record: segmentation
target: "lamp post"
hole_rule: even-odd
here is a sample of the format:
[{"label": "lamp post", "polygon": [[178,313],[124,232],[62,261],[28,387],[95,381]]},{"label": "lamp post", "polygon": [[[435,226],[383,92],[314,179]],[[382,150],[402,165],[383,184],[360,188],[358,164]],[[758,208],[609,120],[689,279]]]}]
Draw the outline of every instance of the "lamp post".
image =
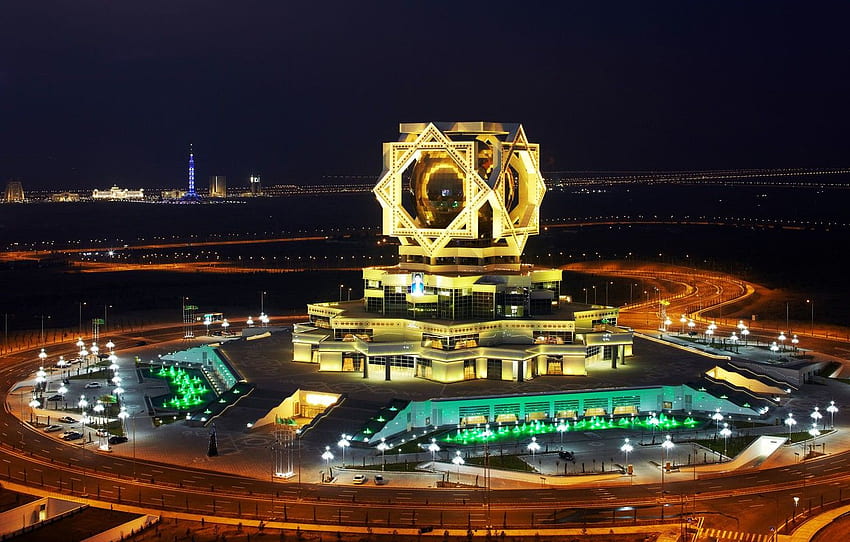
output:
[{"label": "lamp post", "polygon": [[205,326],[205,335],[209,336],[209,327],[212,323],[211,317],[208,314],[204,319],[203,323]]},{"label": "lamp post", "polygon": [[720,411],[719,407],[715,409],[715,413],[710,418],[716,422],[716,427],[715,436],[716,436],[720,428],[720,423],[724,418],[724,417],[720,412]]},{"label": "lamp post", "polygon": [[728,460],[727,453],[727,447],[728,437],[731,436],[731,431],[729,428],[727,423],[723,423],[723,428],[720,432],[720,434],[724,439],[724,460]]},{"label": "lamp post", "polygon": [[457,483],[460,484],[460,466],[464,464],[465,462],[461,454],[460,450],[456,450],[455,456],[452,459],[452,463],[456,465],[457,469]]},{"label": "lamp post", "polygon": [[792,519],[793,522],[797,522],[796,521],[798,510],[798,506],[800,498],[801,497],[795,496],[793,497],[794,505],[794,513]]},{"label": "lamp post", "polygon": [[230,324],[226,318],[224,318],[221,325],[223,332],[222,330],[223,335],[227,335],[228,333],[228,328]]},{"label": "lamp post", "polygon": [[821,433],[817,426],[817,422],[813,422],[811,427],[808,432],[812,437],[812,442],[811,447],[813,456],[815,451],[816,445],[816,439]]},{"label": "lamp post", "polygon": [[596,285],[595,285],[592,286],[594,299],[594,305],[598,304],[597,303],[597,289]]},{"label": "lamp post", "polygon": [[33,418],[34,410],[40,406],[40,403],[34,396],[28,404],[31,409],[30,422],[31,425],[33,422]]},{"label": "lamp post", "polygon": [[432,462],[434,462],[436,453],[440,451],[440,446],[436,444],[436,439],[432,437],[431,442],[428,446],[428,450],[431,452],[432,458]]},{"label": "lamp post", "polygon": [[792,428],[797,423],[795,419],[793,417],[793,413],[789,412],[788,416],[784,421],[784,422],[788,427],[788,433],[789,443],[791,440]]},{"label": "lamp post", "polygon": [[65,395],[68,391],[64,384],[62,384],[57,391],[60,395],[64,405],[64,401]]},{"label": "lamp post", "polygon": [[671,435],[665,435],[665,440],[661,443],[661,447],[663,454],[661,469],[661,491],[663,497],[664,479],[665,472],[667,469],[667,465],[669,462],[669,454],[670,450],[675,446],[671,439]]},{"label": "lamp post", "polygon": [[838,409],[835,405],[835,403],[832,399],[829,406],[825,408],[827,412],[830,413],[831,418],[830,427],[831,429],[834,428],[834,416]]},{"label": "lamp post", "polygon": [[122,429],[122,433],[126,435],[126,420],[129,415],[124,405],[122,405],[119,412],[117,416],[121,422]]},{"label": "lamp post", "polygon": [[787,338],[784,332],[780,332],[780,333],[777,338],[779,342],[780,348],[780,350],[784,352],[785,351],[784,346],[785,342],[784,342]]},{"label": "lamp post", "polygon": [[609,299],[608,295],[609,289],[609,285],[613,285],[613,281],[606,281],[605,286],[605,305],[609,307]]},{"label": "lamp post", "polygon": [[341,284],[339,286],[339,302],[343,301],[342,300],[342,293],[344,286],[345,285]]},{"label": "lamp post", "polygon": [[583,290],[585,297],[585,304],[588,304],[588,290],[586,287],[581,289]]},{"label": "lamp post", "polygon": [[746,347],[748,344],[748,336],[750,332],[748,328],[746,326],[741,330],[741,334],[744,339],[744,343]]},{"label": "lamp post", "polygon": [[249,315],[247,319],[246,323],[249,328],[253,327],[254,323],[253,317]]},{"label": "lamp post", "polygon": [[810,416],[813,420],[813,425],[816,427],[820,421],[823,417],[819,410],[819,407],[815,406],[813,411],[814,412],[810,413]]},{"label": "lamp post", "polygon": [[629,453],[633,451],[633,447],[630,443],[630,439],[625,437],[624,444],[619,449],[624,453],[625,457],[625,466],[626,472],[631,478],[632,474],[630,471],[628,459]]},{"label": "lamp post", "polygon": [[696,327],[696,323],[691,319],[689,319],[687,323],[687,325],[689,329],[689,333],[693,332],[695,327]]},{"label": "lamp post", "polygon": [[329,466],[329,463],[334,457],[333,453],[330,450],[330,446],[325,446],[325,451],[321,454],[321,458],[325,460],[326,462],[326,466]]},{"label": "lamp post", "polygon": [[777,341],[773,341],[770,345],[769,347],[770,351],[774,353],[775,356],[779,349],[779,347],[776,342]]},{"label": "lamp post", "polygon": [[340,439],[337,444],[341,450],[342,458],[342,465],[344,468],[345,460],[345,449],[350,446],[350,436],[346,434],[342,434]]},{"label": "lamp post", "polygon": [[681,335],[684,335],[684,330],[686,323],[687,325],[688,320],[684,314],[682,314],[680,319],[679,320],[681,323]]},{"label": "lamp post", "polygon": [[657,417],[655,412],[652,412],[650,417],[648,421],[652,428],[651,433],[652,444],[654,444],[655,438],[654,434],[660,422],[659,418]]},{"label": "lamp post", "polygon": [[531,452],[532,456],[532,460],[535,456],[535,453],[540,450],[540,446],[536,441],[536,437],[532,437],[532,441],[527,445],[527,449]]},{"label": "lamp post", "polygon": [[559,420],[559,422],[557,426],[556,425],[556,429],[560,434],[560,439],[561,443],[563,443],[563,439],[564,433],[568,430],[568,426],[564,423],[564,420]]},{"label": "lamp post", "polygon": [[796,353],[798,350],[798,345],[799,341],[798,336],[794,334],[791,340],[792,346],[792,350]]},{"label": "lamp post", "polygon": [[730,336],[729,339],[732,346],[735,347],[737,353],[737,343],[739,339],[735,332],[733,331]]},{"label": "lamp post", "polygon": [[386,443],[384,437],[382,437],[381,442],[377,445],[377,449],[381,451],[382,455],[382,461],[381,470],[384,471],[385,469],[385,451],[390,448]]}]

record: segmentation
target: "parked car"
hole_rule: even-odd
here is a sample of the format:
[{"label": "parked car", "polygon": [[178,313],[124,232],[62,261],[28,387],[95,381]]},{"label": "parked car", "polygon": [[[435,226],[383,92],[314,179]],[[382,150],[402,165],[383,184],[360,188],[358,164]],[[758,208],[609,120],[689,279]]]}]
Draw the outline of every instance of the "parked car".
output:
[{"label": "parked car", "polygon": [[64,423],[77,423],[78,420],[66,415],[59,418],[58,421]]},{"label": "parked car", "polygon": [[383,485],[387,483],[387,482],[383,476],[384,475],[377,474],[374,478],[374,483],[377,485]]},{"label": "parked car", "polygon": [[85,385],[86,390],[87,389],[91,389],[100,388],[103,386],[98,382],[90,382]]},{"label": "parked car", "polygon": [[353,483],[356,484],[364,484],[368,479],[365,475],[361,474],[358,474],[353,477]]},{"label": "parked car", "polygon": [[83,434],[79,432],[75,431],[70,431],[63,433],[61,436],[62,440],[70,441],[73,440],[77,440],[83,437]]},{"label": "parked car", "polygon": [[44,428],[44,432],[55,432],[63,430],[64,428],[63,426],[54,424],[50,424],[52,425],[49,425]]},{"label": "parked car", "polygon": [[60,394],[55,394],[47,398],[47,401],[59,401],[63,400],[63,396]]},{"label": "parked car", "polygon": [[117,435],[113,435],[108,438],[108,444],[113,445],[127,442],[128,440],[129,439],[125,436]]}]

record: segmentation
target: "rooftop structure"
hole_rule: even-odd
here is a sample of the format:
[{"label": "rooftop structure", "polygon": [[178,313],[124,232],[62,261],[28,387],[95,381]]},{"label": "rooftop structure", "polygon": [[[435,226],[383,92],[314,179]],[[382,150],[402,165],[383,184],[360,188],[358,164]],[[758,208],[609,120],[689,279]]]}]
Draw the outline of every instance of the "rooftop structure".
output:
[{"label": "rooftop structure", "polygon": [[210,176],[209,181],[209,196],[217,198],[223,198],[227,197],[226,178],[225,176],[215,175],[217,176]]},{"label": "rooftop structure", "polygon": [[360,372],[364,378],[387,380],[414,376],[446,383],[479,378],[520,381],[543,375],[583,375],[595,364],[615,366],[632,353],[632,331],[617,327],[617,308],[575,303],[561,292],[561,269],[542,269],[520,262],[527,238],[539,231],[539,207],[546,189],[539,168],[539,146],[529,142],[521,125],[480,122],[402,124],[400,141],[384,143],[384,171],[373,190],[383,210],[383,232],[400,239],[398,265],[363,269],[364,298],[356,301],[308,304],[309,322],[294,326],[293,360],[315,363],[324,371]]}]

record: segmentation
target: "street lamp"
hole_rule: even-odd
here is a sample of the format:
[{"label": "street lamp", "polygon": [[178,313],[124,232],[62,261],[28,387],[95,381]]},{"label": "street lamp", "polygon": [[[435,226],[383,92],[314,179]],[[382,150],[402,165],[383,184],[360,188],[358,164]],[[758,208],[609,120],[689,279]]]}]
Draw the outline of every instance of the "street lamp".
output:
[{"label": "street lamp", "polygon": [[33,417],[34,409],[38,408],[40,405],[40,403],[34,396],[31,401],[28,404],[31,409],[30,424],[34,423],[33,422]]},{"label": "street lamp", "polygon": [[793,351],[797,353],[799,340],[797,335],[795,334],[794,334],[791,340]]},{"label": "street lamp", "polygon": [[655,440],[654,434],[660,422],[659,418],[657,417],[655,412],[652,412],[650,417],[648,421],[652,428],[651,433],[652,441],[653,445]]},{"label": "street lamp", "polygon": [[48,356],[44,348],[41,348],[40,353],[39,351],[38,358],[39,358],[42,365],[43,365],[45,360]]},{"label": "street lamp", "polygon": [[557,426],[556,425],[556,430],[560,433],[560,437],[561,443],[563,443],[563,439],[564,433],[568,430],[568,426],[565,424],[563,420],[559,420],[559,422]]},{"label": "street lamp", "polygon": [[793,413],[789,412],[788,416],[784,421],[784,422],[788,427],[788,433],[789,443],[791,440],[792,428],[797,423],[796,421],[793,417]]},{"label": "street lamp", "polygon": [[228,326],[229,328],[230,324],[226,318],[224,318],[221,325],[223,330],[223,334],[226,335],[227,335],[228,331]]},{"label": "street lamp", "polygon": [[778,350],[779,350],[779,347],[775,341],[774,341],[770,344],[769,348],[775,355]]},{"label": "street lamp", "polygon": [[813,411],[814,412],[810,413],[810,416],[813,420],[813,425],[816,426],[823,417],[819,410],[819,407],[815,406]]},{"label": "street lamp", "polygon": [[779,342],[781,351],[784,351],[784,342],[787,338],[784,333],[784,331],[781,331],[777,338]]},{"label": "street lamp", "polygon": [[63,383],[57,391],[60,395],[62,398],[63,404],[65,395],[68,391],[68,390]]},{"label": "street lamp", "polygon": [[693,332],[696,325],[695,321],[693,319],[689,319],[687,323],[687,325],[689,329],[689,333],[691,333]]},{"label": "street lamp", "polygon": [[812,437],[812,441],[811,448],[813,455],[815,450],[816,446],[815,442],[817,437],[821,434],[817,426],[817,422],[813,422],[811,427],[808,432]]},{"label": "street lamp", "polygon": [[527,445],[527,449],[531,452],[532,456],[532,460],[534,457],[536,452],[540,450],[540,446],[536,441],[536,437],[532,437],[532,441]]},{"label": "street lamp", "polygon": [[107,349],[111,352],[114,350],[115,346],[115,344],[111,341],[113,340],[109,340],[105,345]]},{"label": "street lamp", "polygon": [[246,323],[249,328],[252,327],[253,327],[254,323],[253,317],[249,315],[249,316],[247,319]]},{"label": "street lamp", "polygon": [[384,436],[383,438],[382,436],[381,441],[377,446],[377,449],[381,451],[382,455],[382,466],[381,464],[382,469],[381,470],[383,471],[385,467],[385,451],[390,448],[390,446],[386,444]]},{"label": "street lamp", "polygon": [[325,460],[326,462],[326,466],[329,466],[329,463],[334,457],[333,453],[330,450],[330,446],[326,446],[325,451],[321,454],[321,458]]},{"label": "street lamp", "polygon": [[205,335],[209,336],[209,327],[212,323],[211,317],[207,315],[204,319],[203,323],[205,326]]},{"label": "street lamp", "polygon": [[[737,342],[739,338],[733,330],[730,335],[729,339],[732,346],[737,347]],[[736,352],[737,352],[737,348],[736,348]]]},{"label": "street lamp", "polygon": [[684,328],[685,326],[688,321],[687,317],[683,314],[682,314],[680,319],[679,320],[681,323],[681,334],[684,335]]},{"label": "street lamp", "polygon": [[661,491],[663,496],[664,478],[665,472],[669,463],[669,452],[674,446],[670,435],[665,435],[665,440],[661,443],[661,447],[663,452],[664,458],[662,459],[661,472]]},{"label": "street lamp", "polygon": [[669,327],[672,323],[672,320],[668,317],[666,317],[663,323],[664,325],[664,331],[667,332],[669,328]]},{"label": "street lamp", "polygon": [[100,425],[103,425],[103,419],[102,415],[104,411],[104,407],[101,401],[97,399],[95,406],[94,405],[93,410],[97,415],[97,416],[100,420]]},{"label": "street lamp", "polygon": [[715,409],[715,413],[710,418],[716,422],[716,435],[719,430],[720,426],[720,422],[724,419],[724,417],[720,412],[720,411],[719,407]]},{"label": "street lamp", "polygon": [[741,329],[741,334],[744,339],[745,346],[749,345],[747,340],[750,333],[749,329],[745,326]]},{"label": "street lamp", "polygon": [[[625,467],[628,472],[629,465],[628,458],[629,453],[633,451],[633,447],[630,443],[630,439],[625,437],[624,444],[620,448],[621,451],[624,452],[625,458]],[[631,472],[627,474],[631,476]]]},{"label": "street lamp", "polygon": [[460,450],[456,450],[456,454],[452,459],[452,463],[456,465],[457,469],[457,479],[459,485],[460,479],[459,475],[460,471],[460,466],[464,464],[465,462],[461,454]]},{"label": "street lamp", "polygon": [[428,450],[431,452],[432,458],[432,462],[434,462],[436,453],[440,451],[440,446],[436,444],[436,439],[432,437],[431,442],[428,446]]},{"label": "street lamp", "polygon": [[720,431],[720,435],[724,437],[724,458],[727,459],[727,447],[728,437],[731,436],[731,431],[729,428],[727,423],[724,423],[724,428]]},{"label": "street lamp", "polygon": [[259,318],[261,323],[262,327],[268,327],[269,321],[270,320],[268,315],[264,313],[262,313]]},{"label": "street lamp", "polygon": [[345,449],[350,446],[349,434],[342,434],[340,439],[337,444],[340,449],[342,454],[342,465],[344,468],[345,459],[344,457],[345,453]]},{"label": "street lamp", "polygon": [[798,506],[800,498],[801,497],[795,496],[793,497],[794,505],[794,514],[792,518],[793,521],[796,522],[797,514],[798,510]]},{"label": "street lamp", "polygon": [[831,418],[830,429],[834,428],[834,416],[838,409],[835,405],[835,401],[830,401],[830,406],[826,407],[826,411],[830,413]]},{"label": "street lamp", "polygon": [[126,411],[126,407],[122,405],[119,412],[117,416],[121,422],[122,426],[122,432],[126,434],[126,420],[129,416],[128,412]]}]

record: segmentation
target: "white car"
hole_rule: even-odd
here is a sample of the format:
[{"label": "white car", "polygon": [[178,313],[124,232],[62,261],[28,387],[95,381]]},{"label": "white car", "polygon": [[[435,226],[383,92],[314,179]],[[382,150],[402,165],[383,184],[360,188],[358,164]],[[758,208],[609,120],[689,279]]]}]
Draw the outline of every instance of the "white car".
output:
[{"label": "white car", "polygon": [[100,388],[102,387],[100,383],[98,382],[90,382],[85,385],[86,390],[87,389],[91,389]]},{"label": "white car", "polygon": [[54,424],[52,424],[47,426],[43,429],[44,431],[45,432],[54,432],[61,431],[65,429],[63,426]]},{"label": "white car", "polygon": [[362,474],[358,474],[353,477],[353,483],[356,484],[363,484],[368,480],[366,476]]}]

